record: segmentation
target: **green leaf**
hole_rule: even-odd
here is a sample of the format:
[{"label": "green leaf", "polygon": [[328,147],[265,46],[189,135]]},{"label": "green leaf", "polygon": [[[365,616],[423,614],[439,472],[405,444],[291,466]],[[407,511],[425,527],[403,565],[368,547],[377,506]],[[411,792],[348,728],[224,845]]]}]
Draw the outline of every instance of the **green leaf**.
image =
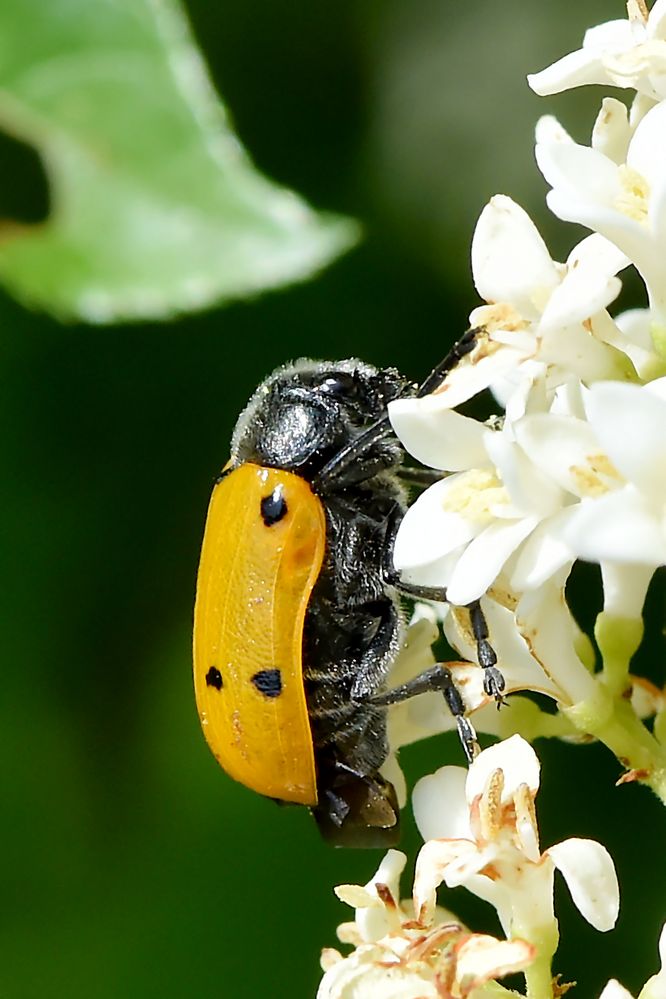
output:
[{"label": "green leaf", "polygon": [[40,151],[50,182],[51,215],[44,225],[6,224],[0,228],[0,279],[19,299],[60,316],[98,322],[160,317],[196,309],[308,277],[355,241],[358,227],[349,220],[318,215],[293,193],[269,182],[256,171],[229,125],[176,0],[2,0],[0,7],[0,126]]}]

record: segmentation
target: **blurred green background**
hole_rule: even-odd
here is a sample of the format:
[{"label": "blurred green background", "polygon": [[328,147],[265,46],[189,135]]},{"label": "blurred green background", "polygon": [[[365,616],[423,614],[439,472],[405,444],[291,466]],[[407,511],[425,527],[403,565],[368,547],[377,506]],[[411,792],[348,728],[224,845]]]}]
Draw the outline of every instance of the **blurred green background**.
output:
[{"label": "blurred green background", "polygon": [[[589,0],[571,7],[509,0],[462,5],[445,0],[343,0],[335,4],[257,0],[190,0],[186,9],[242,141],[263,173],[297,190],[316,206],[358,217],[366,234],[361,246],[310,283],[169,324],[95,328],[61,325],[1,297],[2,352],[0,401],[4,574],[2,626],[3,695],[0,699],[2,807],[0,996],[93,999],[314,995],[320,947],[335,944],[334,927],[350,915],[331,893],[334,883],[367,881],[380,858],[376,854],[335,851],[321,843],[305,810],[280,809],[235,785],[220,771],[201,737],[191,689],[190,623],[200,538],[213,477],[224,462],[234,418],[256,384],[277,364],[300,355],[356,356],[421,377],[465,328],[467,312],[477,303],[469,272],[469,246],[475,220],[490,194],[510,193],[532,214],[560,259],[578,238],[577,231],[548,218],[532,152],[533,123],[545,111],[554,110],[579,139],[588,136],[601,94],[590,90],[543,102],[530,93],[523,78],[578,44],[585,26],[623,14],[622,4]],[[611,973],[633,990],[657,967],[656,945],[666,881],[662,811],[644,788],[612,786],[620,768],[601,748],[542,744],[543,788],[539,802],[544,847],[568,835],[599,837],[616,858],[623,894],[619,928],[605,937],[588,928],[561,890],[562,940],[556,970],[581,984],[576,996],[595,996]],[[0,145],[0,214],[32,222],[48,212],[48,194],[37,158],[5,138]],[[445,736],[403,754],[411,778],[462,757],[455,741]],[[496,931],[493,911],[462,893],[445,901],[479,930]],[[663,593],[651,594],[652,617],[663,621]],[[413,860],[417,840],[407,815],[405,845]],[[573,583],[580,595],[597,576],[590,569]],[[578,605],[580,616],[589,624],[593,607]],[[658,656],[643,656],[647,670]]]}]

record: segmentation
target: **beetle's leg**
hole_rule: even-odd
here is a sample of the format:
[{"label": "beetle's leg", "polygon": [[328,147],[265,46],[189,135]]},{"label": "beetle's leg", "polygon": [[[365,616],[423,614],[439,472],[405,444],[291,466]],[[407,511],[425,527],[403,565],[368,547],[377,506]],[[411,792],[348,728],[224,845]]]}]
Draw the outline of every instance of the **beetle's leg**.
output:
[{"label": "beetle's leg", "polygon": [[[498,708],[506,702],[503,693],[506,681],[497,665],[497,655],[490,642],[488,625],[479,599],[465,606],[470,615],[470,622],[476,645],[478,665],[484,670],[483,683],[485,693],[495,699]],[[391,584],[398,592],[413,598],[438,602],[448,602],[446,589],[407,583],[399,579]]]},{"label": "beetle's leg", "polygon": [[436,664],[420,674],[401,685],[384,692],[373,694],[367,698],[368,703],[378,706],[387,706],[405,701],[424,692],[442,692],[456,723],[460,740],[463,746],[467,759],[471,763],[479,751],[475,731],[469,719],[465,717],[465,706],[449,670],[445,665]]},{"label": "beetle's leg", "polygon": [[409,485],[413,485],[425,488],[441,480],[447,474],[437,469],[427,468],[418,468],[411,466],[400,466],[395,472],[401,480]]},{"label": "beetle's leg", "polygon": [[[498,707],[505,703],[503,692],[505,688],[504,678],[497,665],[497,656],[489,640],[489,631],[486,619],[478,599],[465,606],[469,612],[472,631],[476,642],[478,663],[484,669],[484,692],[494,698]],[[393,550],[395,538],[402,518],[402,511],[397,505],[390,515],[386,536],[385,559],[383,570],[385,582],[402,594],[412,598],[444,603],[449,602],[446,588],[429,586],[403,581],[393,564]]]},{"label": "beetle's leg", "polygon": [[489,640],[488,624],[478,599],[467,605],[470,616],[470,621],[476,643],[478,661],[484,671],[484,690],[487,695],[494,698],[498,708],[506,701],[503,695],[505,687],[505,680],[497,665],[497,656]]},{"label": "beetle's leg", "polygon": [[402,580],[396,571],[393,575],[386,578],[386,582],[403,595],[415,599],[444,603],[448,603],[447,588],[417,584]]},{"label": "beetle's leg", "polygon": [[[484,671],[483,684],[485,693],[496,700],[498,708],[506,702],[503,694],[505,687],[505,680],[497,664],[497,655],[490,642],[488,625],[479,599],[465,606],[470,615],[470,622],[476,645],[478,663]],[[413,598],[438,602],[448,602],[446,589],[404,582],[398,578],[390,584],[402,594]]]}]

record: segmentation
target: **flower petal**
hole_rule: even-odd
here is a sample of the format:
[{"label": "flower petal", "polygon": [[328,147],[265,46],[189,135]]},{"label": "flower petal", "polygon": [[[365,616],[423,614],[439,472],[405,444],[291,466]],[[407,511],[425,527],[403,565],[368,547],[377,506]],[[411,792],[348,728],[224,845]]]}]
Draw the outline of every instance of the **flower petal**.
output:
[{"label": "flower petal", "polygon": [[376,890],[376,882],[388,885],[395,897],[399,898],[399,884],[400,876],[406,864],[406,855],[396,850],[389,850],[381,862],[373,878],[364,886],[349,884],[340,885],[334,888],[334,892],[339,900],[357,909],[370,907],[381,908],[383,904]]},{"label": "flower petal", "polygon": [[610,486],[617,487],[622,481],[603,454],[593,427],[587,422],[576,418],[549,413],[526,416],[513,427],[516,439],[533,463],[562,487],[575,496],[602,495]]},{"label": "flower petal", "polygon": [[[617,165],[597,150],[568,141],[537,141],[535,152],[538,166],[548,183],[564,197],[577,201],[582,200],[593,205],[601,203],[612,204],[620,192],[620,184]],[[546,130],[541,126],[542,134]]]},{"label": "flower petal", "polygon": [[429,921],[434,913],[436,902],[436,890],[445,878],[450,867],[461,862],[469,861],[473,867],[477,867],[479,852],[475,843],[467,839],[439,839],[427,841],[420,851],[416,862],[413,895],[416,918],[423,922]]},{"label": "flower petal", "polygon": [[600,999],[634,999],[631,993],[615,979],[611,979],[604,988],[599,998]]},{"label": "flower petal", "polygon": [[468,773],[465,791],[468,805],[485,790],[489,776],[499,769],[503,771],[504,777],[501,802],[506,803],[511,801],[517,788],[524,783],[535,795],[539,787],[540,779],[540,764],[535,752],[529,744],[520,735],[515,735],[484,750],[471,764]]},{"label": "flower petal", "polygon": [[655,251],[653,238],[642,222],[612,207],[620,191],[606,201],[595,201],[590,192],[584,190],[578,193],[554,188],[547,195],[546,201],[551,211],[562,220],[580,224],[598,232],[614,243],[641,271],[644,277],[656,269],[654,258]]},{"label": "flower petal", "polygon": [[460,547],[447,554],[440,557],[429,563],[416,566],[411,566],[407,569],[401,571],[401,578],[406,582],[418,584],[424,586],[446,588],[459,558],[464,548]]},{"label": "flower petal", "polygon": [[555,845],[546,851],[567,882],[573,901],[586,920],[597,929],[603,932],[612,929],[616,922],[619,910],[619,886],[612,858],[604,846],[593,840],[572,838]]},{"label": "flower petal", "polygon": [[555,289],[544,310],[539,328],[542,333],[583,322],[609,306],[621,291],[621,281],[613,275],[629,265],[629,259],[613,244],[595,232],[586,238],[572,250],[567,261],[567,271],[559,287]]},{"label": "flower petal", "polygon": [[422,965],[415,969],[399,963],[396,957],[395,964],[388,963],[386,953],[377,947],[358,949],[344,960],[336,963],[326,971],[317,991],[317,999],[375,999],[380,996],[384,999],[437,999],[438,991],[434,981],[427,981],[427,969]]},{"label": "flower petal", "polygon": [[647,30],[648,37],[662,39],[666,39],[666,0],[656,0],[651,9],[648,17]]},{"label": "flower petal", "polygon": [[447,596],[451,603],[464,606],[481,597],[495,580],[508,558],[535,527],[538,522],[538,516],[529,516],[520,520],[504,522],[496,521],[483,530],[466,548],[461,555],[449,580],[447,591]]},{"label": "flower petal", "polygon": [[489,936],[474,933],[455,947],[456,961],[456,979],[461,996],[465,997],[487,982],[524,969],[536,958],[536,948],[528,942],[518,939],[507,941],[501,941]]},{"label": "flower petal", "polygon": [[585,405],[589,420],[600,443],[620,472],[643,492],[658,502],[663,502],[666,495],[666,401],[636,385],[609,382],[595,384],[590,388]]},{"label": "flower petal", "polygon": [[663,363],[656,355],[650,332],[652,317],[650,309],[632,309],[624,312],[615,317],[614,321],[607,315],[595,317],[593,331],[596,336],[625,353],[632,363],[640,377],[647,380],[663,368]]},{"label": "flower petal", "polygon": [[[356,914],[356,923],[363,939],[367,942],[373,942],[379,940],[389,932],[398,928],[400,924],[398,905],[400,898],[400,877],[407,861],[406,855],[400,851],[390,849],[381,862],[375,874],[365,887],[368,894],[375,897],[378,904],[358,907]],[[383,900],[377,891],[376,884],[382,884],[388,887],[393,900],[393,905]]]},{"label": "flower petal", "polygon": [[488,302],[510,302],[521,315],[527,318],[538,318],[538,304],[545,300],[559,282],[560,277],[541,236],[526,212],[508,197],[497,195],[484,208],[477,224],[472,243],[472,266],[475,285],[481,297]]},{"label": "flower petal", "polygon": [[448,839],[469,839],[471,836],[468,811],[465,795],[465,783],[468,773],[463,767],[445,766],[418,781],[412,793],[412,807],[416,823],[423,840]]},{"label": "flower petal", "polygon": [[592,139],[592,146],[617,164],[625,162],[631,134],[628,117],[628,111],[625,104],[614,98],[604,98],[598,115],[593,128]]},{"label": "flower petal", "polygon": [[635,37],[628,19],[616,19],[591,28],[585,34],[582,48],[565,56],[549,67],[539,73],[528,76],[528,83],[537,94],[544,96],[557,93],[583,85],[610,83],[611,79],[604,63],[604,55],[610,52],[621,52],[631,48],[635,43]]},{"label": "flower petal", "polygon": [[433,395],[420,399],[401,399],[389,404],[389,416],[393,429],[407,451],[423,464],[438,469],[449,471],[459,471],[474,467],[481,467],[489,464],[483,443],[485,429],[481,423],[452,411],[446,395]]},{"label": "flower petal", "polygon": [[[400,920],[398,905],[400,897],[400,876],[405,866],[407,858],[401,851],[389,850],[381,862],[374,876],[365,886],[353,885],[340,885],[333,890],[340,900],[356,909],[356,919],[355,926],[364,942],[373,942],[379,940],[391,931],[399,928]],[[378,893],[377,884],[381,884],[388,889],[393,902],[387,901]]]},{"label": "flower petal", "polygon": [[666,564],[666,536],[661,519],[645,502],[644,498],[631,487],[627,487],[599,498],[585,501],[577,506],[562,531],[563,540],[579,557],[594,562],[614,561],[629,564],[638,564],[655,567]]},{"label": "flower petal", "polygon": [[[543,118],[537,126],[537,141],[535,153],[539,167],[552,189],[547,196],[547,202],[552,211],[563,220],[580,223],[603,235],[614,243],[629,257],[656,292],[658,279],[663,277],[664,263],[654,245],[654,237],[637,209],[644,208],[644,193],[636,200],[631,183],[637,171],[615,163],[595,149],[578,145],[557,132],[557,123]],[[643,144],[646,150],[653,149],[657,141],[649,127]],[[645,156],[637,155],[643,167]],[[652,110],[645,115],[644,122],[652,115]],[[633,140],[627,153],[630,157]]]},{"label": "flower petal", "polygon": [[574,561],[574,554],[562,536],[565,528],[572,516],[575,508],[570,506],[565,508],[542,522],[526,540],[518,555],[510,579],[512,589],[519,592],[540,587],[568,563]]},{"label": "flower petal", "polygon": [[542,71],[527,76],[527,81],[532,90],[541,97],[555,94],[584,85],[607,83],[608,75],[603,65],[599,54],[582,49],[566,55]]},{"label": "flower petal", "polygon": [[445,509],[448,496],[459,487],[461,480],[457,473],[428,488],[410,507],[401,522],[394,546],[393,559],[395,568],[400,571],[432,563],[468,542],[475,535],[482,525],[478,525],[454,510]]},{"label": "flower petal", "polygon": [[645,391],[652,394],[666,402],[666,377],[661,377],[655,379],[645,386]]},{"label": "flower petal", "polygon": [[663,166],[666,155],[666,104],[662,102],[648,112],[638,125],[630,143],[627,156],[627,165],[638,172],[647,182],[652,192],[663,183]]},{"label": "flower petal", "polygon": [[664,926],[660,935],[659,944],[659,951],[661,964],[661,968],[659,972],[648,980],[640,994],[639,999],[666,999],[666,926]]},{"label": "flower petal", "polygon": [[576,652],[578,633],[564,596],[564,581],[555,577],[536,590],[527,591],[521,598],[515,610],[517,628],[527,644],[530,651],[545,673],[561,692],[560,701],[564,707],[593,696],[595,683]]},{"label": "flower petal", "polygon": [[527,514],[534,513],[541,517],[546,516],[560,508],[563,497],[563,491],[553,480],[542,473],[528,458],[524,451],[505,434],[487,432],[486,441],[487,453],[494,463],[507,490],[517,512]]}]

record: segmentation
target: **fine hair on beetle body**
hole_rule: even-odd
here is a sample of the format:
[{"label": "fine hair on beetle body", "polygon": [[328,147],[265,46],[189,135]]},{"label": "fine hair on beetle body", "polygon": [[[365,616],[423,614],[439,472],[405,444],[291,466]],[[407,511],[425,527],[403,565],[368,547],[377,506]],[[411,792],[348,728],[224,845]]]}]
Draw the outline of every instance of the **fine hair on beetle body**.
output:
[{"label": "fine hair on beetle body", "polygon": [[[406,508],[406,493],[401,481],[403,450],[389,428],[387,405],[397,398],[427,394],[474,344],[473,334],[462,340],[420,388],[392,368],[378,369],[357,359],[329,362],[303,359],[277,369],[259,386],[238,419],[231,443],[231,458],[216,488],[229,490],[240,470],[256,470],[255,477],[272,475],[272,490],[251,503],[260,507],[263,529],[272,543],[300,512],[322,510],[325,538],[305,558],[319,559],[318,566],[294,598],[294,612],[302,605],[301,641],[292,675],[272,662],[248,678],[263,694],[271,676],[278,694],[272,693],[276,741],[284,739],[296,717],[296,708],[280,708],[279,695],[301,679],[306,716],[303,732],[309,731],[314,776],[310,790],[282,793],[273,773],[255,782],[246,778],[245,762],[235,769],[234,752],[260,759],[276,751],[271,743],[270,721],[261,731],[258,746],[248,744],[243,715],[254,710],[244,694],[242,667],[230,661],[227,695],[237,699],[236,710],[226,716],[236,728],[233,745],[216,747],[217,736],[209,730],[206,736],[224,767],[238,779],[268,795],[309,804],[325,837],[340,845],[385,846],[396,843],[399,833],[399,812],[394,788],[379,772],[388,755],[386,716],[389,705],[426,691],[441,690],[455,716],[468,759],[476,750],[475,737],[448,669],[439,664],[395,690],[386,688],[403,633],[399,593],[425,599],[446,600],[445,590],[404,584],[394,570],[392,556],[395,535]],[[195,675],[204,731],[216,704],[211,697],[225,694],[224,683],[212,690],[208,677],[213,667],[224,682],[220,653],[229,625],[220,626],[220,642],[196,644],[197,620],[206,616],[198,595],[195,617]],[[487,692],[501,701],[503,685],[478,601],[469,608]],[[284,539],[282,550],[297,558],[297,544],[308,544],[319,528],[312,526]],[[251,558],[240,538],[230,556]],[[279,752],[270,768],[281,765]],[[302,786],[301,776],[291,784]]]}]

